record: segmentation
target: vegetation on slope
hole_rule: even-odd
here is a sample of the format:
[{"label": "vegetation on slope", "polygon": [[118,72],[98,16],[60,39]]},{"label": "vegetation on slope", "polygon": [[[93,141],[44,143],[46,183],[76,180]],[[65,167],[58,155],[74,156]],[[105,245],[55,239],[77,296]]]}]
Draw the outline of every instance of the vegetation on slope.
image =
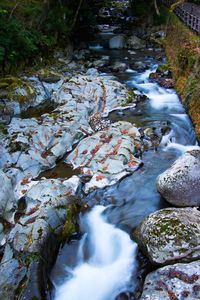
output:
[{"label": "vegetation on slope", "polygon": [[176,88],[194,124],[196,133],[199,140],[200,140],[200,75],[200,37],[187,28],[173,13],[169,13],[169,20],[167,28],[167,35],[165,45],[167,57],[172,71],[176,81]]},{"label": "vegetation on slope", "polygon": [[32,58],[39,54],[43,55],[49,53],[57,46],[64,46],[71,37],[75,39],[84,35],[85,27],[90,25],[94,21],[95,13],[103,3],[105,1],[85,0],[17,0],[0,0],[0,64],[3,72],[7,68],[15,66],[22,62],[30,62]]}]

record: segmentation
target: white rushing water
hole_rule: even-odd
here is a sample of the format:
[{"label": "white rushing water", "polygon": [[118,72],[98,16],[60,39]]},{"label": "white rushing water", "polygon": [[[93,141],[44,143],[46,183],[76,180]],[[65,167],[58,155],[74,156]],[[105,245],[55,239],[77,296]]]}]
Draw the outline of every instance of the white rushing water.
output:
[{"label": "white rushing water", "polygon": [[[86,235],[85,234],[79,247],[78,255],[79,257],[77,266],[71,271],[72,277],[67,281],[56,289],[56,293],[55,300],[114,300],[117,295],[126,289],[130,282],[131,276],[136,268],[136,259],[137,245],[132,241],[127,233],[106,222],[102,214],[102,213],[105,208],[101,206],[96,206],[87,216],[85,221],[88,228],[87,238]],[[89,251],[91,254],[87,262],[83,260],[83,245],[86,239],[89,241]]]},{"label": "white rushing water", "polygon": [[134,75],[132,81],[129,81],[134,87],[145,95],[150,101],[150,105],[153,110],[152,114],[160,114],[170,119],[172,128],[168,135],[163,136],[161,143],[161,145],[165,151],[172,150],[174,149],[178,152],[183,153],[189,150],[198,149],[200,148],[197,144],[195,133],[191,122],[183,107],[182,103],[180,102],[179,98],[174,89],[169,89],[163,88],[156,83],[149,80],[149,76],[151,72],[155,72],[157,65],[154,65],[153,67],[147,70],[140,74]]}]

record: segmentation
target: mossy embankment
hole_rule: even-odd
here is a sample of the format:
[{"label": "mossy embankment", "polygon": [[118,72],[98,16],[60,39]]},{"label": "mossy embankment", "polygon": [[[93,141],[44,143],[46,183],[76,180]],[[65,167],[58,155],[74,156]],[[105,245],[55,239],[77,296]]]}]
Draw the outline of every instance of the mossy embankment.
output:
[{"label": "mossy embankment", "polygon": [[168,20],[166,25],[166,29],[167,33],[165,43],[165,47],[168,63],[175,79],[176,83],[175,87],[189,115],[193,122],[198,140],[200,141],[200,36],[198,36],[184,25],[173,12],[169,12],[166,8],[166,12],[168,13]]}]

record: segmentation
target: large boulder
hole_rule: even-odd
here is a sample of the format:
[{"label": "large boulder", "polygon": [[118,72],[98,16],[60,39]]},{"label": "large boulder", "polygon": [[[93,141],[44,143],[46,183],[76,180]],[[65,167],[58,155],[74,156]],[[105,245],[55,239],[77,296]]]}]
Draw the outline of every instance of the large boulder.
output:
[{"label": "large boulder", "polygon": [[60,233],[64,225],[68,221],[66,231],[67,235],[73,234],[74,226],[71,217],[71,211],[70,213],[71,206],[70,197],[75,196],[75,195],[80,183],[79,177],[74,176],[68,180],[50,179],[42,180],[26,187],[24,198],[26,208],[21,217],[20,220],[10,232],[8,240],[14,249],[19,252],[19,251],[34,253],[40,253],[43,246],[51,234],[56,235]]},{"label": "large boulder", "polygon": [[129,49],[133,49],[137,50],[138,49],[142,49],[146,47],[146,45],[145,41],[141,39],[136,36],[131,36],[127,41],[127,46]]},{"label": "large boulder", "polygon": [[126,41],[124,36],[122,35],[118,35],[113,37],[109,40],[109,48],[112,49],[121,49],[125,48],[126,44]]},{"label": "large boulder", "polygon": [[9,222],[13,223],[14,219],[13,221],[14,212],[16,208],[16,201],[14,195],[13,189],[11,181],[4,173],[5,172],[0,171],[0,218],[1,218]]},{"label": "large boulder", "polygon": [[141,160],[136,157],[140,152],[140,134],[137,128],[130,123],[121,121],[113,124],[104,130],[96,133],[91,136],[86,138],[80,142],[73,152],[71,152],[66,161],[68,164],[72,164],[73,168],[79,169],[82,174],[90,178],[90,181],[85,184],[85,192],[87,193],[92,190],[98,188],[102,188],[115,183],[120,179],[129,174],[133,173],[141,164]]},{"label": "large boulder", "polygon": [[200,206],[200,150],[193,150],[186,153],[176,160],[174,164],[157,178],[157,188],[161,195],[170,203],[174,205],[179,207],[190,206]]},{"label": "large boulder", "polygon": [[167,266],[159,269],[151,273],[147,276],[145,280],[144,287],[142,295],[140,299],[143,300],[161,300],[195,299],[200,299],[200,261],[196,261],[188,264],[176,264],[171,266]]},{"label": "large boulder", "polygon": [[167,208],[156,212],[147,217],[137,228],[133,234],[141,249],[148,257],[152,263],[162,265],[178,262],[190,262],[199,258],[200,258],[200,222],[199,224],[200,216],[200,212],[195,208]]}]

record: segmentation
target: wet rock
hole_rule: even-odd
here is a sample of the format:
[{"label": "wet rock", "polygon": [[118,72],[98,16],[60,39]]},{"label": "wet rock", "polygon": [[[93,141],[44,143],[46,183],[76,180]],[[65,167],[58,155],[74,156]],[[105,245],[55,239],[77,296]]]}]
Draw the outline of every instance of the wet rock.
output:
[{"label": "wet rock", "polygon": [[127,41],[127,47],[130,49],[136,50],[145,48],[146,46],[146,45],[145,41],[141,39],[136,36],[131,36]]},{"label": "wet rock", "polygon": [[26,193],[25,198],[26,208],[23,215],[20,220],[10,232],[8,240],[15,250],[19,252],[24,251],[32,253],[40,253],[43,246],[51,234],[58,234],[60,233],[67,218],[67,210],[71,203],[70,202],[69,197],[75,195],[81,181],[75,176],[68,180],[49,179],[43,180],[33,185]]},{"label": "wet rock", "polygon": [[87,76],[98,76],[99,74],[98,70],[95,68],[89,68],[86,73]]},{"label": "wet rock", "polygon": [[200,223],[199,225],[200,212],[195,208],[167,208],[156,212],[147,217],[138,227],[133,234],[141,249],[148,257],[153,264],[165,265],[177,262],[189,262],[196,260],[200,257]]},{"label": "wet rock", "polygon": [[176,160],[174,164],[157,178],[157,188],[161,195],[170,203],[176,206],[199,206],[200,204],[200,150],[193,150],[186,153]]},{"label": "wet rock", "polygon": [[38,75],[40,80],[50,84],[52,83],[56,83],[62,79],[62,75],[54,71],[52,71],[47,69],[43,69],[39,71]]},{"label": "wet rock", "polygon": [[1,101],[0,99],[0,124],[8,125],[10,123],[15,111],[13,107],[12,109],[12,106],[7,104],[5,100],[4,102],[3,98]]},{"label": "wet rock", "polygon": [[127,122],[118,122],[111,125],[107,130],[101,131],[81,141],[73,152],[67,157],[66,162],[72,165],[74,169],[79,168],[84,175],[89,175],[92,179],[86,184],[84,189],[86,193],[96,188],[101,188],[115,183],[120,179],[127,175],[132,173],[140,166],[141,162],[136,156],[140,151],[140,135],[138,130],[131,124]]},{"label": "wet rock", "polygon": [[159,84],[159,85],[165,88],[174,88],[175,84],[175,80],[172,78],[161,78],[161,80],[160,78],[158,82]]},{"label": "wet rock", "polygon": [[143,70],[142,71],[146,69],[147,67],[148,66],[144,63],[140,61],[136,61],[133,66],[130,66],[134,68],[133,69],[139,70]]},{"label": "wet rock", "polygon": [[109,48],[112,49],[122,49],[126,47],[126,43],[125,38],[123,35],[119,35],[112,37],[109,41]]},{"label": "wet rock", "polygon": [[143,146],[143,150],[157,150],[162,140],[162,137],[170,132],[170,123],[167,121],[154,121],[151,127],[143,127],[139,129],[141,136]]},{"label": "wet rock", "polygon": [[89,63],[88,66],[89,68],[93,67],[91,68],[98,68],[96,69],[106,67],[108,66],[108,60],[106,60],[102,58],[100,59],[96,59]]},{"label": "wet rock", "polygon": [[26,268],[16,259],[12,257],[13,258],[7,259],[9,260],[4,259],[1,261],[0,268],[0,299],[7,300],[14,300],[15,298],[15,291],[18,287],[21,281],[24,277],[26,273]]},{"label": "wet rock", "polygon": [[200,261],[196,261],[188,264],[175,264],[171,266],[167,266],[159,269],[151,273],[146,277],[145,281],[142,295],[140,299],[143,300],[155,300],[160,299],[164,300],[181,299],[200,299]]},{"label": "wet rock", "polygon": [[169,70],[169,66],[166,64],[162,65],[161,65],[157,68],[156,72],[151,73],[149,76],[149,78],[156,82],[161,86],[167,88],[173,88],[175,85],[175,81],[172,77],[171,71]]},{"label": "wet rock", "polygon": [[[58,157],[62,157],[64,153],[72,149],[72,145],[81,139],[86,134],[80,130],[81,122],[80,120],[80,124],[72,120],[71,122],[64,117],[64,111],[62,115],[58,112],[54,114],[45,116],[41,125],[37,119],[13,119],[8,129],[9,135],[7,138],[7,146],[5,150],[5,156],[1,161],[2,165],[5,170],[9,170],[9,175],[12,177],[20,176],[26,178],[35,177],[42,171],[53,167]],[[11,166],[14,162],[15,167],[13,171]],[[15,172],[16,169],[20,170],[21,174]],[[68,131],[66,131],[66,126],[68,127]]]},{"label": "wet rock", "polygon": [[7,221],[13,223],[13,217],[16,206],[16,201],[14,196],[13,187],[11,181],[6,175],[4,172],[0,171],[0,218],[2,218]]},{"label": "wet rock", "polygon": [[79,60],[83,60],[87,59],[90,54],[90,51],[87,49],[82,49],[80,50],[75,50],[73,53],[74,60],[75,59]]},{"label": "wet rock", "polygon": [[[89,123],[92,116],[98,113],[102,116],[107,116],[110,111],[132,105],[129,101],[130,95],[125,85],[105,77],[95,77],[79,75],[72,78],[63,84],[61,88],[53,95],[54,101],[58,106],[52,113],[43,115],[39,118],[25,119],[13,118],[8,128],[8,135],[4,138],[0,140],[0,146],[2,154],[0,158],[0,165],[4,172],[10,176],[15,184],[24,178],[25,179],[36,178],[41,172],[54,167],[57,159],[63,157],[64,154],[72,150],[72,146],[86,136],[93,132]],[[130,101],[134,100],[132,96]],[[102,120],[102,126],[105,127]]]},{"label": "wet rock", "polygon": [[28,81],[22,80],[18,78],[12,77],[11,76],[0,80],[0,98],[3,99],[5,103],[13,103],[13,108],[14,108],[16,102],[20,105],[21,110],[26,110],[31,104],[34,100],[36,96],[36,93],[34,89],[29,83]]},{"label": "wet rock", "polygon": [[112,71],[117,72],[124,72],[127,68],[127,64],[126,63],[118,62],[120,61],[116,62],[115,63],[112,67],[111,66]]},{"label": "wet rock", "polygon": [[[66,83],[64,83],[62,87],[57,94],[55,94],[54,100],[58,103],[67,105],[71,111],[75,110],[74,114],[80,114],[79,118],[83,119],[88,117],[88,111],[90,115],[94,114],[98,112],[108,115],[109,112],[124,105],[129,96],[129,93],[126,87],[122,84],[114,80],[104,77],[93,77],[91,81],[91,76],[86,76],[78,75],[80,76],[73,77]],[[72,112],[69,113],[72,114]]]}]

